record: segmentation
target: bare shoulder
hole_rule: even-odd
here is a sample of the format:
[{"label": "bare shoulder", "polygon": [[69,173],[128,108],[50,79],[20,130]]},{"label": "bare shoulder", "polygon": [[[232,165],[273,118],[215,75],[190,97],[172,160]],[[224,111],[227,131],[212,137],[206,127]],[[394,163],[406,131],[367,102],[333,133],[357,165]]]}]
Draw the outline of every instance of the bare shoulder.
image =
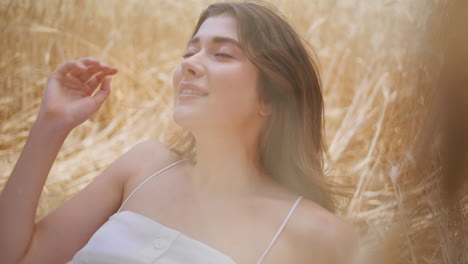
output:
[{"label": "bare shoulder", "polygon": [[34,233],[28,250],[23,259],[23,263],[63,263],[72,258],[75,253],[87,243],[90,238],[109,218],[119,207],[125,193],[127,181],[142,173],[145,169],[149,170],[153,166],[162,166],[178,156],[161,143],[157,141],[145,141],[138,144],[121,156],[103,171],[95,179],[76,195],[54,211],[36,223]]},{"label": "bare shoulder", "polygon": [[[159,159],[164,158],[162,159],[169,158],[175,158],[179,156],[168,147],[168,146],[157,140],[146,140],[137,144],[133,147],[131,148],[130,152],[136,155],[145,155],[150,159],[159,158]],[[139,157],[142,158],[141,156]]]},{"label": "bare shoulder", "polygon": [[296,254],[298,257],[297,263],[316,263],[337,264],[352,263],[355,256],[358,244],[358,237],[352,226],[336,215],[325,209],[313,201],[303,199],[299,204],[289,224],[289,234],[290,240],[298,251]]},{"label": "bare shoulder", "polygon": [[[148,171],[154,171],[162,168],[182,158],[175,152],[171,150],[168,146],[157,140],[146,140],[137,144],[128,151],[125,155],[127,160],[129,164],[133,164],[132,168],[133,172],[127,175],[132,178],[135,177],[139,177],[139,175],[147,175]],[[131,180],[129,177],[125,181]]]}]

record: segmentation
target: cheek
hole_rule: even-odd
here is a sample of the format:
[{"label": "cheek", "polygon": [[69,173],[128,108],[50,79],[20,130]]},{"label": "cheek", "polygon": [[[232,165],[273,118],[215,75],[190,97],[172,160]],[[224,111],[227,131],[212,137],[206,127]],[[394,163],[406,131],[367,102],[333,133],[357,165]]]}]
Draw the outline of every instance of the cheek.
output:
[{"label": "cheek", "polygon": [[257,107],[257,95],[256,86],[257,84],[255,72],[250,71],[246,71],[244,67],[244,69],[236,71],[232,71],[229,75],[226,74],[222,80],[223,85],[220,85],[222,94],[223,102],[218,102],[224,106],[225,110],[235,115],[250,115],[256,111]]}]

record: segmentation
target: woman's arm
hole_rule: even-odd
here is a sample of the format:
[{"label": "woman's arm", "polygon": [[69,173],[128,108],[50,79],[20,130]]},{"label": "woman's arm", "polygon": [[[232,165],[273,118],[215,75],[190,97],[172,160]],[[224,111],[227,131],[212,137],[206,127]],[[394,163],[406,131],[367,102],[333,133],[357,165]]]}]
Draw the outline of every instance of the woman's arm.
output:
[{"label": "woman's arm", "polygon": [[81,191],[58,208],[36,223],[29,247],[19,263],[46,263],[51,264],[58,263],[62,264],[71,259],[75,253],[85,245],[93,234],[108,220],[111,215],[115,213],[121,204],[126,183],[129,178],[140,173],[141,164],[141,160],[148,151],[147,143],[142,143],[137,145],[114,162]]},{"label": "woman's arm", "polygon": [[[110,77],[105,77],[116,73],[116,69],[103,64],[92,58],[84,58],[79,60],[69,61],[56,69],[49,77],[38,116],[30,132],[27,142],[19,159],[0,196],[0,256],[2,256],[2,263],[17,263],[27,252],[35,232],[35,215],[40,195],[50,170],[59,150],[70,131],[83,122],[96,112],[110,93]],[[100,88],[93,96],[92,94],[100,84]]]},{"label": "woman's arm", "polygon": [[46,126],[36,122],[31,130],[29,137],[22,153],[0,197],[0,254],[5,263],[15,263],[25,252],[28,246],[34,231],[34,220],[39,199],[48,174],[60,148],[67,135],[67,133],[51,126]]}]

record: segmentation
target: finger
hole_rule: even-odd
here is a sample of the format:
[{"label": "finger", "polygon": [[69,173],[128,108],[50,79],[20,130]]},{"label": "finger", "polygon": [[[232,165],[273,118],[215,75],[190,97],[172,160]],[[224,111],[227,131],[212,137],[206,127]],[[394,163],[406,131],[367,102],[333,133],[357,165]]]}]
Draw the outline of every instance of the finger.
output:
[{"label": "finger", "polygon": [[80,89],[84,94],[88,96],[92,95],[92,94],[94,90],[91,86],[90,88],[90,85],[86,83],[87,84],[82,85]]},{"label": "finger", "polygon": [[115,69],[104,72],[100,72],[96,74],[87,81],[86,83],[93,91],[93,93],[102,82],[105,77],[108,76],[115,74],[118,71]]},{"label": "finger", "polygon": [[89,71],[89,67],[79,61],[75,61],[75,65],[77,66],[68,73],[77,78],[83,83],[84,83],[93,75],[90,75]]},{"label": "finger", "polygon": [[69,83],[73,84],[73,87],[80,87],[83,83],[82,84],[81,80],[69,73],[65,74],[65,80],[68,84]]},{"label": "finger", "polygon": [[94,58],[90,57],[85,57],[87,58],[83,58],[75,60],[71,60],[66,62],[62,65],[58,67],[57,71],[64,74],[71,72],[73,76],[79,77],[84,73],[85,73],[87,69],[92,68],[96,69],[95,70],[90,76],[84,75],[82,79],[86,78],[85,82],[93,74],[98,71],[105,71],[110,70],[115,68],[108,65],[104,63],[100,62]]},{"label": "finger", "polygon": [[103,63],[92,57],[83,57],[85,58],[81,58],[77,60],[79,61],[85,65],[89,67],[90,66],[99,66],[103,64]]},{"label": "finger", "polygon": [[96,93],[93,97],[93,99],[97,107],[100,107],[105,100],[106,100],[109,95],[111,91],[111,85],[112,77],[110,76],[106,76],[103,80],[99,90]]},{"label": "finger", "polygon": [[75,91],[84,91],[88,92],[88,89],[84,89],[83,87],[85,86],[82,84],[76,85],[76,83],[68,81],[70,80],[64,80],[60,83],[65,87],[70,88],[70,90]]},{"label": "finger", "polygon": [[111,86],[112,78],[111,76],[106,76],[106,78],[105,76],[101,85],[100,90],[105,91],[109,91],[111,90]]},{"label": "finger", "polygon": [[73,89],[79,89],[83,84],[83,83],[74,77],[67,74],[63,75],[61,74],[55,77],[59,83],[65,87]]},{"label": "finger", "polygon": [[80,62],[73,60],[66,62],[57,68],[57,72],[64,74],[75,72],[75,73],[78,72],[86,70],[88,68]]},{"label": "finger", "polygon": [[106,73],[104,72],[99,72],[91,77],[86,83],[90,88],[94,91],[103,80],[103,79],[106,75]]},{"label": "finger", "polygon": [[102,69],[98,67],[92,66],[91,67],[87,67],[87,68],[83,70],[80,68],[73,71],[70,74],[80,81],[81,83],[85,83],[89,81],[92,76],[101,71],[102,71]]},{"label": "finger", "polygon": [[92,67],[88,68],[88,73],[92,76],[97,73],[100,72],[104,72],[108,75],[112,75],[117,73],[117,69],[113,67],[107,67],[101,68],[103,67],[90,66]]},{"label": "finger", "polygon": [[58,68],[65,70],[67,72],[73,70],[73,66],[78,65],[88,67],[93,67],[91,66],[106,68],[113,68],[108,65],[97,60],[91,57],[86,57],[88,58],[83,58],[75,60],[71,60],[67,61]]},{"label": "finger", "polygon": [[86,58],[82,58],[78,60],[89,68],[91,68],[89,67],[101,69],[97,71],[106,71],[117,68],[110,66],[107,64],[96,59],[92,57],[84,57]]},{"label": "finger", "polygon": [[104,72],[107,74],[115,74],[117,71],[117,69],[112,67],[104,66],[106,67],[100,66],[89,66],[86,71],[77,72],[79,77],[78,77],[81,81],[86,82],[90,80],[96,73],[100,72]]},{"label": "finger", "polygon": [[117,73],[118,71],[118,69],[114,67],[111,67],[110,69],[106,71],[106,74],[109,75],[113,75]]}]

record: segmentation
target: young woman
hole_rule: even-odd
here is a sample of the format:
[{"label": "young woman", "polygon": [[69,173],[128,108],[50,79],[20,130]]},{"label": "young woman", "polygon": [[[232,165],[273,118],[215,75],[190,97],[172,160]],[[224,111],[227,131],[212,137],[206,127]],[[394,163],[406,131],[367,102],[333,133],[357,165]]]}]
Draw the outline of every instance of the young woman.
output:
[{"label": "young woman", "polygon": [[40,193],[56,155],[69,132],[96,112],[109,95],[111,78],[118,70],[90,57],[69,61],[57,68],[49,77],[40,110],[22,154],[0,197],[0,255],[4,263],[157,263],[350,263],[355,244],[355,237],[351,227],[334,215],[330,190],[323,176],[323,155],[322,128],[323,104],[318,74],[311,58],[300,38],[285,20],[264,3],[214,3],[202,13],[180,64],[175,71],[173,81],[175,107],[173,116],[176,123],[188,131],[188,135],[171,147],[155,141],[141,142],[117,160],[82,191],[38,223],[33,223]]}]

